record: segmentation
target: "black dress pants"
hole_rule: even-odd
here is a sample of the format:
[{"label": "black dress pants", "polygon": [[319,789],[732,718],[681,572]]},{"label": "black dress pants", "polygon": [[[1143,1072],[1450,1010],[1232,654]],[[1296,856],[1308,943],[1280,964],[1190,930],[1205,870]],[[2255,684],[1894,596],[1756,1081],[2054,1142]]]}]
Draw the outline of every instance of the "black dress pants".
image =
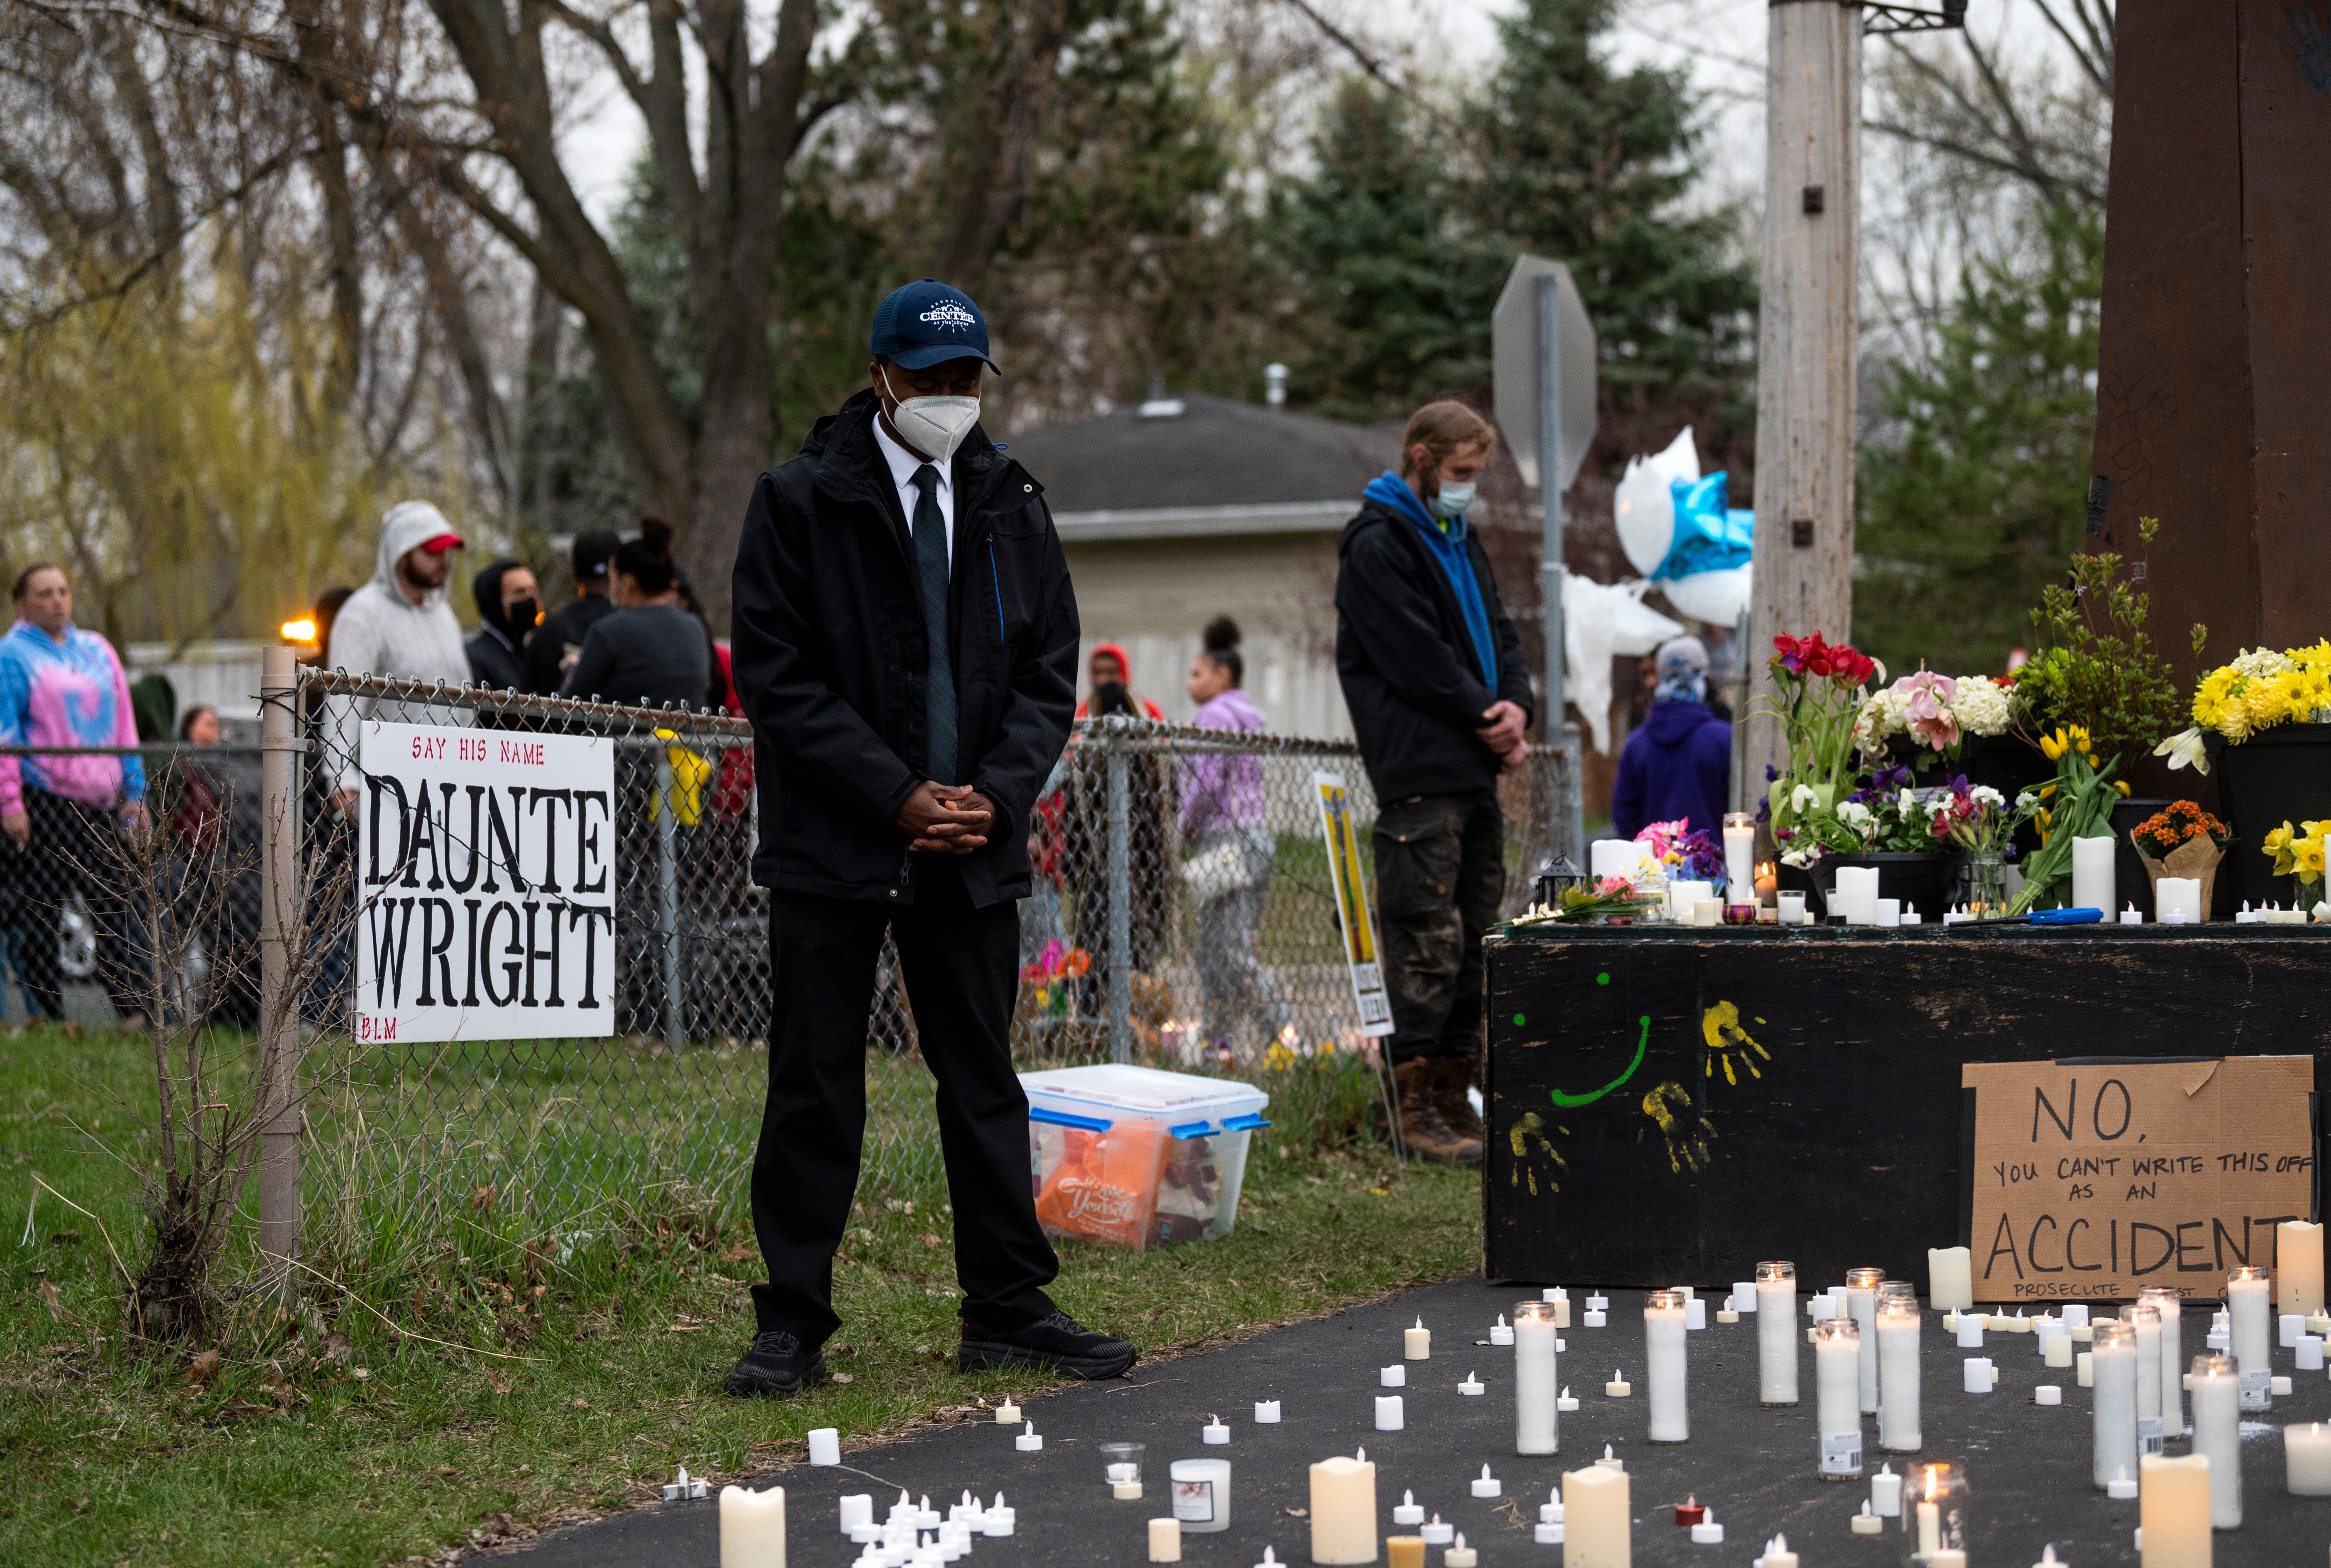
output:
[{"label": "black dress pants", "polygon": [[1030,1172],[1026,1098],[1013,1067],[1008,1033],[1018,970],[1019,917],[1014,902],[974,908],[950,857],[917,855],[917,901],[908,908],[776,891],[771,895],[771,1017],[768,1094],[751,1177],[752,1214],[770,1280],[753,1288],[758,1328],[793,1332],[807,1347],[823,1343],[840,1325],[832,1307],[832,1260],[847,1226],[857,1184],[864,1130],[866,1064],[877,956],[886,927],[893,933],[926,1065],[937,1079],[937,1115],[953,1212],[956,1266],[964,1316],[1006,1331],[1042,1318],[1054,1308],[1043,1288],[1058,1275],[1058,1259],[1037,1223]]}]

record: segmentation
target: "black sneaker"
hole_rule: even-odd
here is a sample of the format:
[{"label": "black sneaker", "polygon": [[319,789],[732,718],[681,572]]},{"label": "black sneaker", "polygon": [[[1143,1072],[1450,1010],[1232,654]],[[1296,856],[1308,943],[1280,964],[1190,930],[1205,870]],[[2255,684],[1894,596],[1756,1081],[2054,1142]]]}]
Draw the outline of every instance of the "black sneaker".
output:
[{"label": "black sneaker", "polygon": [[1135,1363],[1138,1354],[1134,1345],[1087,1329],[1063,1311],[1056,1309],[1046,1317],[1014,1330],[1000,1331],[966,1317],[962,1323],[957,1370],[965,1373],[1010,1367],[1034,1367],[1062,1372],[1088,1381],[1122,1376]]},{"label": "black sneaker", "polygon": [[787,1397],[798,1394],[824,1381],[827,1372],[820,1348],[804,1348],[797,1336],[786,1331],[774,1330],[758,1333],[745,1354],[737,1364],[725,1384],[728,1393],[746,1396]]}]

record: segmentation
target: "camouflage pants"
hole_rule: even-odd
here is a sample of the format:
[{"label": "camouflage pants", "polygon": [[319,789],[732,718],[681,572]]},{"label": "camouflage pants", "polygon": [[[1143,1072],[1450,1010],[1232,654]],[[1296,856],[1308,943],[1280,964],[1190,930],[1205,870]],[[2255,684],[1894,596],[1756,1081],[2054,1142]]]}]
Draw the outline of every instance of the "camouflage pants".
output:
[{"label": "camouflage pants", "polygon": [[1383,805],[1373,830],[1382,955],[1394,1024],[1388,1049],[1393,1060],[1475,1056],[1481,1047],[1482,937],[1495,917],[1504,890],[1503,821],[1495,793],[1415,796]]}]

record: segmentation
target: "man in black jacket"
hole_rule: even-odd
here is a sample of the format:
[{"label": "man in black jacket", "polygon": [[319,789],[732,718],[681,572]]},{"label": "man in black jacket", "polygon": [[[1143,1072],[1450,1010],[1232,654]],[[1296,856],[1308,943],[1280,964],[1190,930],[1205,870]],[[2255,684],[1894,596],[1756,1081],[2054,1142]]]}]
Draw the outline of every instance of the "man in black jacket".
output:
[{"label": "man in black jacket", "polygon": [[1338,676],[1379,807],[1374,839],[1384,969],[1395,1028],[1389,1039],[1405,1144],[1428,1157],[1472,1164],[1482,1157],[1482,1126],[1465,1093],[1478,1071],[1481,1029],[1482,938],[1504,893],[1503,822],[1495,788],[1498,773],[1522,765],[1534,700],[1517,636],[1501,605],[1489,561],[1464,518],[1496,438],[1493,426],[1463,404],[1441,401],[1413,413],[1403,434],[1402,469],[1372,481],[1341,537],[1337,590]]},{"label": "man in black jacket", "polygon": [[573,541],[571,561],[576,598],[548,615],[537,628],[525,651],[526,690],[537,695],[558,696],[566,674],[577,660],[591,626],[615,610],[611,594],[610,564],[622,541],[613,531],[596,530],[577,534]]},{"label": "man in black jacket", "polygon": [[735,685],[755,727],[760,834],[752,872],[771,892],[770,1086],[750,1186],[754,1221],[771,1278],[754,1288],[758,1334],[728,1383],[736,1393],[794,1394],[825,1376],[821,1345],[840,1326],[831,1303],[832,1260],[851,1212],[863,1137],[865,1053],[877,954],[887,928],[896,942],[924,1058],[934,1075],[963,1299],[960,1368],[1042,1364],[1088,1377],[1118,1376],[1134,1363],[1134,1347],[1083,1328],[1046,1297],[1058,1260],[1039,1227],[1028,1171],[1027,1103],[1012,1065],[1008,1032],[1018,972],[1018,900],[1032,889],[1025,837],[1037,793],[1063,749],[1072,715],[1079,619],[1062,551],[1037,483],[976,426],[981,370],[993,367],[985,320],[967,296],[927,279],[889,295],[873,320],[870,385],[812,428],[800,456],[759,479],[745,521],[733,587]]}]

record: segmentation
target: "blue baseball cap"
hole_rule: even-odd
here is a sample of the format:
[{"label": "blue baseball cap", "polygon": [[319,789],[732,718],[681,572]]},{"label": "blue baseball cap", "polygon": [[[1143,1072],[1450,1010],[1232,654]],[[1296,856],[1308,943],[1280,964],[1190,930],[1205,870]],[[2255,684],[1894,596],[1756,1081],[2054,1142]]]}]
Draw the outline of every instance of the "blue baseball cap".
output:
[{"label": "blue baseball cap", "polygon": [[983,313],[966,293],[933,280],[926,279],[899,288],[883,299],[875,313],[871,337],[871,352],[908,369],[920,369],[955,359],[975,356],[1001,375],[990,355],[988,332]]}]

